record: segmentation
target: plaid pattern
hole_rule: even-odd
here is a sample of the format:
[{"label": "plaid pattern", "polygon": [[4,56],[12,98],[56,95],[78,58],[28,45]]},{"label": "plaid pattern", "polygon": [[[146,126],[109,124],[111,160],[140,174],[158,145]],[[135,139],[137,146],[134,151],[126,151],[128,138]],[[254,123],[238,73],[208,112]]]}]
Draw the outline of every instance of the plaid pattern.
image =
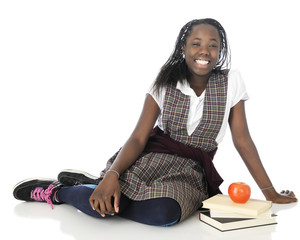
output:
[{"label": "plaid pattern", "polygon": [[162,121],[165,133],[170,135],[174,139],[187,145],[201,149],[208,152],[214,150],[217,146],[216,139],[222,125],[225,111],[227,96],[227,75],[219,74],[212,74],[208,82],[205,96],[202,120],[191,136],[188,136],[187,129],[186,129],[188,114],[190,105],[189,102],[189,96],[185,95],[173,85],[174,86],[169,86],[166,92]]},{"label": "plaid pattern", "polygon": [[[166,197],[174,199],[178,202],[181,207],[181,221],[195,212],[201,205],[203,200],[208,199],[207,186],[202,167],[196,162],[190,159],[184,158],[174,155],[159,153],[149,153],[142,156],[128,169],[120,176],[120,181],[121,192],[131,199],[137,201],[156,198]],[[117,153],[107,162],[107,166],[105,170],[101,172],[101,177],[104,177],[105,173],[111,166],[118,153]]]},{"label": "plaid pattern", "polygon": [[[199,163],[191,159],[180,157],[176,155],[161,153],[143,153],[130,168],[127,169],[120,177],[120,181],[121,192],[129,198],[138,201],[155,198],[168,197],[176,200],[181,207],[181,221],[195,212],[201,205],[203,200],[208,199],[207,185],[203,170]],[[210,79],[207,87],[205,99],[203,119],[191,137],[187,135],[186,125],[189,108],[189,98],[174,88],[168,88],[167,90],[163,115],[163,121],[170,136],[176,140],[195,147],[199,147],[202,149],[214,149],[216,146],[215,139],[222,123],[226,101],[227,83],[227,77],[223,76],[213,75]],[[105,173],[111,166],[118,154],[118,151],[107,163],[106,169],[101,172],[101,177],[104,177]]]}]

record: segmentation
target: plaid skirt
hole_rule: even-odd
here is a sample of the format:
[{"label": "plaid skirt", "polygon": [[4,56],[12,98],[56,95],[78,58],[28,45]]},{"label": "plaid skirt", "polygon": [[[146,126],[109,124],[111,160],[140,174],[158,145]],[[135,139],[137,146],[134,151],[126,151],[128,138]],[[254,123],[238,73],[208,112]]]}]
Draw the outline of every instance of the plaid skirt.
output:
[{"label": "plaid skirt", "polygon": [[[126,170],[120,177],[120,187],[123,194],[129,198],[136,201],[140,201],[149,199],[165,197],[174,199],[178,202],[181,208],[181,221],[191,215],[200,207],[201,207],[202,201],[208,198],[207,186],[203,170],[199,163],[191,159],[179,157],[180,156],[163,153],[155,153],[151,152],[140,156],[133,165]],[[106,169],[101,172],[101,177],[103,177],[114,161],[118,153],[116,153],[107,163]]]}]

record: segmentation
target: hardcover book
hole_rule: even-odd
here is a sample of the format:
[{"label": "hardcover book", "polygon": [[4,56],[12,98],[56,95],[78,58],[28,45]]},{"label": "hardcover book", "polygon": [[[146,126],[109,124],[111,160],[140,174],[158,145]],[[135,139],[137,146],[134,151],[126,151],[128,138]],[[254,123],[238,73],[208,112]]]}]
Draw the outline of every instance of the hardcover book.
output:
[{"label": "hardcover book", "polygon": [[200,221],[205,223],[209,225],[222,232],[227,231],[237,230],[249,228],[264,226],[277,224],[276,219],[276,215],[274,214],[269,218],[212,218],[210,215],[210,211],[207,209],[202,209],[199,214],[199,217]]},{"label": "hardcover book", "polygon": [[245,203],[236,203],[232,201],[228,195],[227,195],[218,194],[204,201],[203,202],[203,208],[215,210],[240,214],[255,217],[265,212],[270,209],[272,205],[271,201],[260,200],[254,199],[250,199]]},{"label": "hardcover book", "polygon": [[[231,212],[227,212],[215,210],[210,209],[210,216],[214,218],[253,218],[252,216],[241,214]],[[267,211],[263,213],[255,217],[257,218],[269,218],[273,217],[273,212],[271,210],[267,210]]]}]

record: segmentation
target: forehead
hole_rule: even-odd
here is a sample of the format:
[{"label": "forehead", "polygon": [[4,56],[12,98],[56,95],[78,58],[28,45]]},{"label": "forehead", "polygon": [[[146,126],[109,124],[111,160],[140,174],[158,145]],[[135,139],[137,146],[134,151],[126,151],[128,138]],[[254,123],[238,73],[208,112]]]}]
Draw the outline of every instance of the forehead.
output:
[{"label": "forehead", "polygon": [[220,37],[217,28],[209,24],[201,24],[193,26],[190,34],[187,39],[193,39],[197,38],[204,39],[204,38],[220,40]]}]

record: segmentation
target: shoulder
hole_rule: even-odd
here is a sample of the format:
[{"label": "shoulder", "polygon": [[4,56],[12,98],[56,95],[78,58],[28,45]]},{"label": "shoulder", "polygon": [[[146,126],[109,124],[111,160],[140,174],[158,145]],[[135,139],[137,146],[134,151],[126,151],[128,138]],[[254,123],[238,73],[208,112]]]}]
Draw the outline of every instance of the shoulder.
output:
[{"label": "shoulder", "polygon": [[152,96],[152,97],[156,102],[160,109],[162,110],[163,105],[165,96],[166,94],[167,88],[166,86],[162,87],[159,89],[155,89],[152,84],[150,88],[149,88],[147,93]]},{"label": "shoulder", "polygon": [[235,69],[224,69],[220,71],[215,73],[215,79],[218,81],[228,81],[229,84],[235,84],[237,82],[242,81],[242,78],[239,70]]},{"label": "shoulder", "polygon": [[230,70],[228,74],[228,96],[230,97],[231,101],[231,106],[234,106],[238,101],[243,100],[248,100],[249,98],[248,94],[247,93],[246,86],[243,79],[241,74],[239,70],[235,69],[234,70]]},{"label": "shoulder", "polygon": [[228,83],[231,88],[238,89],[242,87],[243,88],[245,88],[245,84],[242,76],[239,70],[235,69],[228,71]]},{"label": "shoulder", "polygon": [[241,81],[242,79],[242,77],[240,71],[237,69],[231,69],[230,71],[229,69],[228,76],[228,80],[231,81]]}]

